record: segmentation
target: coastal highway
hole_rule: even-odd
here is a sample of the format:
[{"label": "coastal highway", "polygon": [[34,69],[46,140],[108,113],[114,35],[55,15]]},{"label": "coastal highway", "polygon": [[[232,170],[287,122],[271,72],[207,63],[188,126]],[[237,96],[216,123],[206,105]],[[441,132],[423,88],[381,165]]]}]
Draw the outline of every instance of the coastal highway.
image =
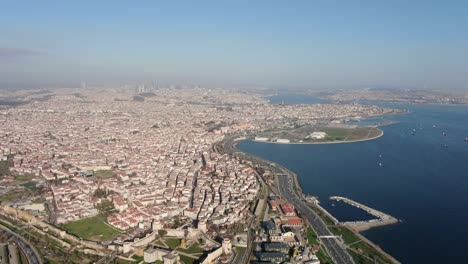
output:
[{"label": "coastal highway", "polygon": [[[222,142],[222,147],[228,154],[235,154],[247,160],[250,160],[269,169],[274,173],[278,175],[278,187],[280,194],[284,199],[293,204],[296,208],[309,223],[318,236],[334,236],[328,229],[326,225],[316,213],[300,198],[297,195],[294,191],[293,184],[293,180],[291,176],[279,166],[275,164],[252,155],[239,151],[234,147],[235,139],[241,136],[239,135],[232,135],[226,137]],[[336,264],[353,264],[354,262],[352,258],[345,249],[341,246],[341,242],[336,238],[330,237],[332,238],[321,238],[321,242],[330,256]]]},{"label": "coastal highway", "polygon": [[341,242],[336,238],[332,237],[334,236],[328,229],[326,225],[322,220],[302,199],[298,197],[293,188],[293,180],[291,176],[287,174],[282,174],[278,176],[278,184],[280,193],[283,198],[294,205],[298,211],[302,213],[302,217],[306,218],[309,223],[313,229],[316,233],[318,237],[323,236],[332,236],[329,238],[322,238],[320,239],[322,243],[332,259],[337,264],[343,264],[354,263],[351,257],[345,249],[341,246]]},{"label": "coastal highway", "polygon": [[0,233],[2,233],[11,238],[14,243],[18,245],[18,246],[24,254],[25,254],[29,264],[40,264],[42,263],[37,253],[31,245],[23,238],[17,234],[6,228],[1,225],[0,226]]}]

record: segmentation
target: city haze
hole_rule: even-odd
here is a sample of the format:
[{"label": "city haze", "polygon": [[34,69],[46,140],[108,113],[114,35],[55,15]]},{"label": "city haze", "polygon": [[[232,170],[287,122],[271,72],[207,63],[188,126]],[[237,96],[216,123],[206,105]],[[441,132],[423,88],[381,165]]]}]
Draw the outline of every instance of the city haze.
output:
[{"label": "city haze", "polygon": [[14,1],[3,4],[0,22],[0,86],[5,88],[78,86],[83,80],[92,85],[113,85],[127,83],[145,82],[198,84],[206,86],[250,86],[324,88],[329,89],[379,87],[430,89],[466,89],[468,62],[468,32],[467,4],[462,1],[403,1],[382,2],[368,1],[296,1],[292,3],[275,1],[235,1],[230,3],[215,1],[192,2],[178,1],[169,3],[145,1],[137,4],[120,1],[87,2],[71,3],[47,1],[35,2]]}]

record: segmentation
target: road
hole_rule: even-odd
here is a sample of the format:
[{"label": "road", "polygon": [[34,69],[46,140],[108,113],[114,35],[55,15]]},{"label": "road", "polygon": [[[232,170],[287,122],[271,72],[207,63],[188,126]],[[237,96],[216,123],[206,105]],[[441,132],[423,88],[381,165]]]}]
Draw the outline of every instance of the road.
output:
[{"label": "road", "polygon": [[[273,163],[243,152],[238,151],[233,145],[236,138],[240,137],[240,135],[232,135],[226,137],[222,144],[223,149],[228,153],[237,155],[247,160],[250,160],[269,169],[278,176],[278,189],[282,197],[289,202],[294,205],[311,226],[318,236],[334,236],[334,234],[329,231],[326,225],[318,215],[295,193],[293,185],[294,185],[292,177],[285,170]],[[321,242],[330,256],[336,264],[354,264],[353,259],[342,245],[342,242],[336,238],[322,238]]]},{"label": "road", "polygon": [[[282,174],[278,176],[278,180],[279,190],[282,197],[289,202],[293,204],[296,208],[309,223],[318,236],[334,236],[334,234],[329,231],[326,225],[318,215],[300,198],[297,195],[294,191],[293,184],[294,186],[293,180],[291,176],[286,174]],[[342,242],[335,238],[321,238],[321,242],[324,246],[330,256],[336,264],[343,264],[354,263],[351,257],[348,253],[342,246]]]},{"label": "road", "polygon": [[96,264],[103,264],[112,263],[117,256],[117,251],[113,251],[111,252],[107,255],[100,259]]},{"label": "road", "polygon": [[[233,262],[233,263],[238,264],[248,263],[252,251],[252,247],[254,240],[254,230],[251,228],[249,228],[248,232],[247,243],[247,247],[242,255],[236,255],[236,257]],[[249,225],[251,227],[255,219],[252,216],[252,218]]]},{"label": "road", "polygon": [[11,238],[18,246],[21,250],[26,256],[29,264],[40,264],[42,263],[39,256],[36,253],[32,246],[23,238],[17,234],[6,228],[0,225],[0,232]]}]

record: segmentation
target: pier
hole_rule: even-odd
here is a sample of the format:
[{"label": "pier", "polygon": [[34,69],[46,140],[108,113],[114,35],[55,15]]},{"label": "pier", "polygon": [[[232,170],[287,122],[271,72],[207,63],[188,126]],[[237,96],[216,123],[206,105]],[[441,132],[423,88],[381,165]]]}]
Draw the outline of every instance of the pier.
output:
[{"label": "pier", "polygon": [[345,197],[335,196],[330,197],[331,200],[342,201],[346,203],[361,209],[376,217],[377,218],[365,221],[354,221],[342,222],[341,224],[348,226],[353,229],[359,232],[370,229],[375,227],[393,224],[398,223],[400,220],[392,216],[357,202],[352,200]]}]

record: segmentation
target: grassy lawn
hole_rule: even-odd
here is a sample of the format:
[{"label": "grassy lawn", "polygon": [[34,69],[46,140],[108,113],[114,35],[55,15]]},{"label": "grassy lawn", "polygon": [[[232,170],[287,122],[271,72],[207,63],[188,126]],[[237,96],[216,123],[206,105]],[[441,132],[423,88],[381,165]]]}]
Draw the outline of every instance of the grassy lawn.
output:
[{"label": "grassy lawn", "polygon": [[133,263],[127,260],[121,259],[117,259],[116,262],[118,264],[130,264]]},{"label": "grassy lawn", "polygon": [[9,175],[10,174],[10,170],[11,164],[7,161],[0,161],[0,180],[1,178],[1,177],[5,175]]},{"label": "grassy lawn", "polygon": [[244,225],[240,223],[239,222],[236,226],[236,230],[235,228],[236,232],[235,230],[236,233],[240,233],[244,231]]},{"label": "grassy lawn", "polygon": [[313,230],[311,229],[313,228],[308,227],[307,230],[307,239],[309,244],[313,244],[317,245],[319,244],[317,240],[317,236]]},{"label": "grassy lawn", "polygon": [[[351,250],[348,250],[356,263],[375,263],[367,258],[369,258],[373,260],[376,259],[377,263],[391,263],[387,258],[365,242],[361,241],[352,245],[351,248],[359,252],[359,254]],[[346,244],[350,244],[356,242],[360,240],[360,238],[347,228],[343,227],[333,226],[335,227],[330,227],[330,230],[333,234],[341,236]],[[368,256],[366,257],[363,256]]]},{"label": "grassy lawn", "polygon": [[348,140],[360,140],[370,138],[377,136],[381,134],[381,130],[377,128],[373,127],[357,127],[353,128],[337,127],[320,127],[312,129],[314,131],[319,132],[324,132],[328,135],[323,139],[319,139],[305,138],[304,141],[309,142],[327,142]]},{"label": "grassy lawn", "polygon": [[[316,252],[316,256],[319,258],[320,262],[320,263],[325,264],[332,264],[334,263],[330,257],[328,255],[324,249],[321,249]],[[357,263],[359,263],[358,261]]]},{"label": "grassy lawn", "polygon": [[351,250],[348,250],[349,254],[351,255],[353,259],[356,263],[368,264],[381,263],[379,262],[375,262],[355,252]]},{"label": "grassy lawn", "polygon": [[181,255],[180,254],[180,258],[181,262],[186,264],[190,264],[194,263],[195,260],[187,256]]},{"label": "grassy lawn", "polygon": [[24,183],[20,185],[32,191],[35,191],[36,189],[36,184],[33,182],[26,182],[28,183]]},{"label": "grassy lawn", "polygon": [[106,225],[102,216],[94,216],[96,217],[87,218],[65,224],[63,227],[66,231],[79,237],[90,240],[97,240],[104,241],[111,240],[121,233]]},{"label": "grassy lawn", "polygon": [[24,193],[16,192],[11,192],[13,193],[9,193],[0,197],[0,203],[2,202],[6,202],[13,201],[20,198],[24,196]]},{"label": "grassy lawn", "polygon": [[327,133],[327,138],[325,139],[333,141],[336,140],[344,140],[347,135],[348,135],[349,130],[340,128],[326,128],[322,129]]},{"label": "grassy lawn", "polygon": [[196,243],[192,245],[189,248],[185,249],[179,248],[178,250],[184,253],[191,254],[199,254],[203,253],[203,249],[199,247],[200,246]]},{"label": "grassy lawn", "polygon": [[362,253],[359,255],[358,253],[354,252],[353,252],[352,256],[358,255],[358,259],[356,259],[356,263],[358,260],[363,258],[361,255],[367,256],[369,258],[373,260],[375,259],[377,264],[378,263],[391,263],[385,256],[381,254],[373,248],[366,243],[364,242],[358,242],[360,243],[352,244],[351,248]]},{"label": "grassy lawn", "polygon": [[113,176],[113,171],[111,170],[97,170],[95,173],[95,177],[98,178],[105,178],[103,179],[112,178]]},{"label": "grassy lawn", "polygon": [[133,255],[132,258],[135,260],[134,263],[138,263],[142,261],[143,261],[144,257],[140,256]]},{"label": "grassy lawn", "polygon": [[[137,256],[132,256],[132,259],[134,259],[134,261],[130,261],[118,258],[117,261],[118,264],[137,264],[141,262],[142,260],[143,262],[143,257]],[[164,262],[160,262],[158,261],[154,263],[157,263],[155,264],[161,263],[161,264]]]},{"label": "grassy lawn", "polygon": [[353,232],[348,229],[343,227],[334,226],[329,228],[332,233],[336,235],[341,236],[346,244],[350,244],[359,240],[360,240]]},{"label": "grassy lawn", "polygon": [[176,238],[166,238],[164,242],[171,248],[169,249],[174,249],[178,247],[181,243],[181,240]]},{"label": "grassy lawn", "polygon": [[153,243],[162,247],[166,247],[167,246],[160,241],[161,240],[157,240],[153,242]]},{"label": "grassy lawn", "polygon": [[16,183],[21,185],[22,184],[28,183],[33,179],[34,179],[35,176],[31,174],[26,174],[22,175],[19,175],[15,176],[15,181]]}]

